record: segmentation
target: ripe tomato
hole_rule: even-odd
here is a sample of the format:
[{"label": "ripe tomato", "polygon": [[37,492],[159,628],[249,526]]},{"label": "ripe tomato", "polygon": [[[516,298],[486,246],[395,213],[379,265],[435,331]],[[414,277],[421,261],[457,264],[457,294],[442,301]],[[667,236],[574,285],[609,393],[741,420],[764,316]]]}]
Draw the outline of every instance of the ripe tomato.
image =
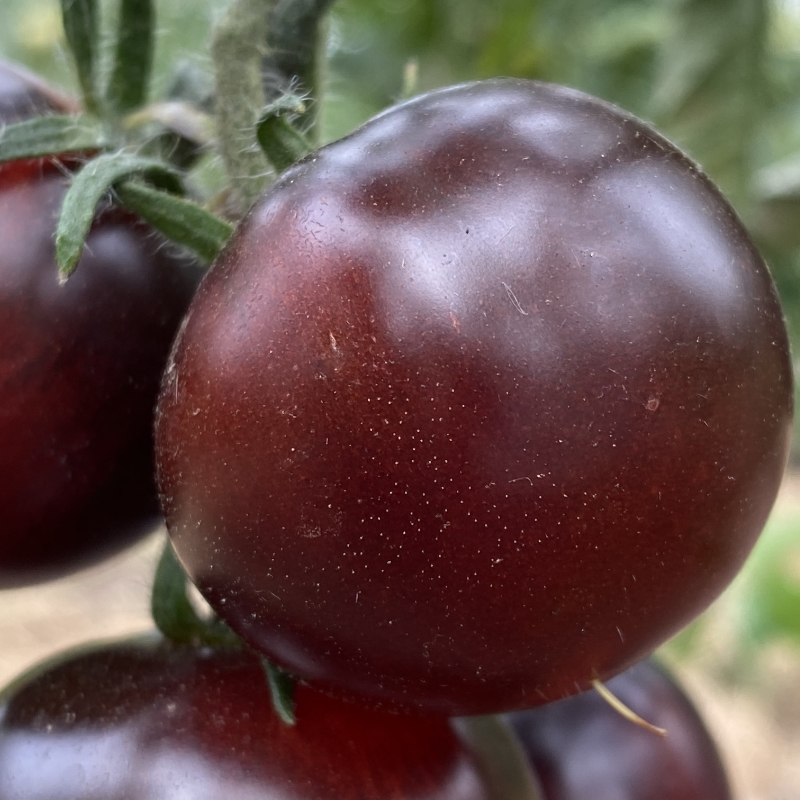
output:
[{"label": "ripe tomato", "polygon": [[280,721],[273,710],[261,664],[250,654],[175,647],[160,641],[118,643],[72,656],[34,672],[13,684],[0,707],[0,796],[5,800],[82,800],[86,798],[123,798],[127,800],[182,798],[269,800],[485,800],[488,796],[473,758],[444,718],[403,716],[371,711],[328,698],[302,685],[296,689],[297,725],[291,728]]},{"label": "ripe tomato", "polygon": [[6,124],[53,112],[70,113],[77,111],[78,107],[71,98],[58,92],[35,76],[16,65],[0,61],[0,120]]},{"label": "ripe tomato", "polygon": [[773,502],[787,457],[792,408],[792,376],[783,319],[771,277],[739,220],[708,179],[681,153],[646,125],[595,98],[556,86],[517,80],[494,80],[437,91],[396,107],[286,171],[248,215],[200,288],[166,373],[158,413],[157,450],[163,506],[178,556],[213,608],[248,642],[290,670],[332,691],[399,706],[416,706],[456,715],[529,707],[577,692],[634,664],[705,608],[731,580],[753,545]]},{"label": "ripe tomato", "polygon": [[718,751],[696,710],[685,694],[663,670],[652,662],[644,662],[611,680],[608,686],[626,705],[648,721],[666,729],[669,735],[663,739],[625,719],[593,691],[543,707],[510,715],[509,719],[540,779],[546,800],[727,800],[731,800],[731,794]]},{"label": "ripe tomato", "polygon": [[[0,586],[11,586],[59,574],[123,546],[155,525],[158,509],[152,473],[152,418],[160,375],[173,336],[197,282],[186,265],[178,261],[150,229],[121,212],[107,211],[98,217],[75,275],[63,286],[59,285],[54,256],[54,226],[67,181],[62,163],[36,160],[6,164],[0,171],[0,385],[0,506],[3,520],[0,535]],[[0,64],[0,111],[3,123],[56,107],[57,99],[14,70]]]}]

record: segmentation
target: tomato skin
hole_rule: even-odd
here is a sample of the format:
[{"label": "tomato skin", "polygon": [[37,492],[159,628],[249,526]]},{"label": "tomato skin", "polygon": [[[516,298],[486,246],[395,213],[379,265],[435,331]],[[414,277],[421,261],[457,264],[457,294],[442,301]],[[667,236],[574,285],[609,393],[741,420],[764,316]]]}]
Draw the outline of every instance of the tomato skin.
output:
[{"label": "tomato skin", "polygon": [[178,556],[211,605],[249,644],[315,684],[378,704],[419,707],[455,715],[508,711],[562,698],[630,667],[703,610],[736,574],[761,529],[779,486],[788,451],[792,406],[792,376],[784,324],[772,281],[744,228],[708,179],[674,147],[642,123],[592,97],[546,84],[501,79],[436,91],[388,111],[284,173],[246,218],[200,288],[167,370],[157,417],[157,455],[163,508]]},{"label": "tomato skin", "polygon": [[250,800],[485,800],[487,794],[472,758],[444,718],[401,716],[367,710],[326,697],[302,685],[297,687],[297,725],[289,728],[273,712],[263,670],[257,659],[248,653],[175,647],[163,642],[129,642],[110,645],[71,657],[21,680],[7,691],[0,724],[0,796],[5,800],[80,800],[91,797],[140,799],[179,797],[225,800],[240,797]]},{"label": "tomato skin", "polygon": [[49,113],[76,113],[80,108],[72,98],[57,91],[31,73],[16,65],[0,60],[0,119],[5,125]]},{"label": "tomato skin", "polygon": [[[152,419],[160,376],[174,334],[198,281],[193,268],[164,247],[164,242],[128,214],[107,209],[97,217],[75,275],[63,286],[59,286],[54,251],[54,226],[67,184],[63,163],[35,160],[7,164],[0,172],[0,372],[0,505],[3,521],[0,537],[0,587],[10,587],[55,577],[120,549],[156,526],[159,514],[153,475]],[[30,101],[26,106],[18,72],[0,66],[0,112],[17,116],[48,109],[48,96],[39,97],[37,84],[29,88]]]},{"label": "tomato skin", "polygon": [[711,737],[690,700],[668,674],[653,662],[644,662],[609,681],[608,688],[622,701],[646,720],[668,730],[665,740],[625,719],[593,691],[539,708],[510,715],[509,720],[540,779],[546,800],[682,800],[731,800],[732,796],[719,754]]}]

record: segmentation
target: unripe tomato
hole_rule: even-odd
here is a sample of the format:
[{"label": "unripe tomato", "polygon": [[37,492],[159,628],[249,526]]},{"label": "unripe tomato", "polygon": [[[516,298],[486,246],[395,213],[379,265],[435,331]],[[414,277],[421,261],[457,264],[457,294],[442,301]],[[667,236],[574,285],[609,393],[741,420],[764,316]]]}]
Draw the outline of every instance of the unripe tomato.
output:
[{"label": "unripe tomato", "polygon": [[[65,165],[42,159],[8,163],[0,168],[0,476],[0,586],[6,587],[57,575],[116,550],[155,526],[159,514],[153,477],[152,420],[160,375],[174,334],[197,282],[189,265],[178,260],[155,234],[128,214],[107,210],[98,216],[75,274],[64,286],[59,284],[54,253],[55,224],[66,187]],[[0,63],[0,123],[49,110],[72,110],[20,73]]]},{"label": "unripe tomato", "polygon": [[783,318],[769,273],[732,209],[695,165],[648,126],[595,98],[550,84],[494,79],[437,91],[398,106],[287,170],[257,203],[201,286],[165,375],[158,418],[157,450],[163,506],[178,556],[213,608],[247,641],[286,668],[327,689],[384,703],[463,715],[528,707],[575,693],[639,661],[706,607],[736,574],[761,529],[779,486],[787,454],[792,413],[792,377]]},{"label": "unripe tomato", "polygon": [[85,800],[89,798],[145,800],[181,798],[211,800],[473,800],[488,800],[484,779],[471,754],[444,718],[403,716],[367,710],[326,697],[302,685],[296,691],[297,725],[289,728],[274,714],[262,666],[252,654],[173,647],[165,642],[122,642],[62,658],[20,679],[6,691],[0,709],[0,796],[5,800]]},{"label": "unripe tomato", "polygon": [[546,800],[713,800],[731,800],[731,793],[719,754],[711,737],[691,701],[663,669],[652,662],[644,662],[611,680],[608,687],[618,699],[649,722],[667,730],[667,738],[661,738],[624,718],[593,691],[539,708],[509,715],[509,720],[539,777]]}]

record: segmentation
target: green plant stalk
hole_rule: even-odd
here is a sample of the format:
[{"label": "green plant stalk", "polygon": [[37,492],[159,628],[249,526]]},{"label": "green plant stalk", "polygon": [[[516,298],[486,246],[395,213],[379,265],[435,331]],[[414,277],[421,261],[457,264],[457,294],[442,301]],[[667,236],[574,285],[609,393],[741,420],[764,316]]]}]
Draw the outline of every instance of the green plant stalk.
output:
[{"label": "green plant stalk", "polygon": [[288,91],[310,99],[300,125],[313,144],[318,144],[318,124],[320,100],[324,81],[325,54],[327,46],[327,14],[335,0],[276,0],[269,17],[269,30],[267,36],[268,50],[262,62],[262,77],[268,101],[273,101]]},{"label": "green plant stalk", "polygon": [[233,211],[240,215],[248,209],[266,186],[271,172],[268,162],[257,141],[256,126],[259,114],[266,101],[261,83],[260,66],[266,47],[269,12],[274,0],[234,0],[215,28],[211,48],[215,69],[218,148],[232,187],[232,197],[236,206]]}]

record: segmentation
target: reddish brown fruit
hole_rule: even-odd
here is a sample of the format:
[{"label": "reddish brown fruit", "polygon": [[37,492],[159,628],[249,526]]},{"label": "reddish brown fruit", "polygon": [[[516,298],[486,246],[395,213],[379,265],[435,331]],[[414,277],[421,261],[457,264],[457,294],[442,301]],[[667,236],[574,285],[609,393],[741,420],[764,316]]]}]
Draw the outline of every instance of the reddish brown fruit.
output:
[{"label": "reddish brown fruit", "polygon": [[686,157],[643,123],[593,98],[564,88],[516,80],[495,80],[434,92],[387,111],[350,136],[317,152],[283,174],[243,222],[201,288],[166,374],[158,421],[158,453],[163,506],[178,556],[215,610],[255,648],[326,689],[379,702],[462,715],[523,708],[583,690],[595,676],[604,680],[641,659],[706,607],[738,571],[767,517],[786,461],[792,412],[792,377],[784,324],[772,281],[744,228],[719,193]]},{"label": "reddish brown fruit", "polygon": [[731,800],[731,793],[718,751],[696,710],[684,693],[662,669],[650,661],[636,666],[609,682],[608,687],[623,703],[648,721],[668,730],[665,740],[625,719],[593,691],[537,709],[509,715],[508,720],[516,732],[541,782],[546,800],[714,800]]},{"label": "reddish brown fruit", "polygon": [[272,708],[264,674],[259,662],[250,654],[176,648],[167,644],[123,643],[75,656],[15,683],[0,710],[0,796],[5,800],[50,800],[188,798],[222,800],[488,800],[482,777],[446,719],[391,715],[336,701],[300,685],[297,690],[297,724],[293,728],[281,723]]},{"label": "reddish brown fruit", "polygon": [[[180,263],[148,228],[121,212],[107,211],[96,222],[75,275],[63,286],[59,285],[54,255],[54,227],[67,182],[62,165],[37,160],[7,164],[0,172],[0,468],[0,588],[56,576],[115,551],[154,526],[159,516],[153,478],[152,419],[159,379],[173,337],[197,281],[189,265]],[[0,112],[10,115],[3,121],[54,108],[55,99],[41,93],[37,83],[25,89],[24,77],[0,64]]]}]

